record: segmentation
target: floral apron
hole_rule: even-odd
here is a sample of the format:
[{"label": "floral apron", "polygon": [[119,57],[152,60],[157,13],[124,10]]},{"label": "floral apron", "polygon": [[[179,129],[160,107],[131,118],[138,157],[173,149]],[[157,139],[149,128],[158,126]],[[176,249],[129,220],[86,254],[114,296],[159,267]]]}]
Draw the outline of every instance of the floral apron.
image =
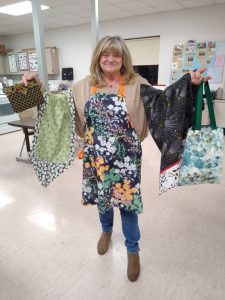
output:
[{"label": "floral apron", "polygon": [[120,84],[119,94],[109,94],[98,91],[97,86],[93,87],[92,94],[85,104],[84,112],[85,120],[84,154],[83,161],[83,175],[82,200],[84,205],[93,204],[97,204],[99,209],[100,213],[104,213],[112,207],[119,207],[131,212],[141,213],[143,209],[140,186],[141,176],[141,157],[142,153],[141,146],[141,142],[136,132],[129,122],[128,119],[127,109],[124,96],[124,86]]}]

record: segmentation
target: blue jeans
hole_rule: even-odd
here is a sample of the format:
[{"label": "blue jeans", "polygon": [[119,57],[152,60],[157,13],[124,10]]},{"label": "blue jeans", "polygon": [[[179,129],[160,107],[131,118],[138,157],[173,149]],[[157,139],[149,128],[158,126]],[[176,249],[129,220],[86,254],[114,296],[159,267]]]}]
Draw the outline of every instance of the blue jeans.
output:
[{"label": "blue jeans", "polygon": [[[122,224],[122,228],[125,239],[125,246],[127,247],[127,251],[131,253],[135,253],[139,251],[139,246],[138,242],[140,239],[140,232],[138,224],[138,214],[136,213],[127,211],[123,209],[120,209],[121,218]],[[112,232],[113,228],[113,222],[114,212],[113,208],[109,209],[105,214],[99,213],[99,216],[102,227],[103,232],[109,233]]]}]

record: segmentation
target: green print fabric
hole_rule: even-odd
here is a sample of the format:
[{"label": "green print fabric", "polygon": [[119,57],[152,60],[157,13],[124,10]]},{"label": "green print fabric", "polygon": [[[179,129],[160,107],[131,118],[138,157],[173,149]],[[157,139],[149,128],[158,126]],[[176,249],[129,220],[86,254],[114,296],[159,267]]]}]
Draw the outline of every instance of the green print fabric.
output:
[{"label": "green print fabric", "polygon": [[46,92],[44,96],[44,102],[40,107],[36,124],[33,142],[31,151],[29,153],[29,157],[39,181],[40,181],[43,186],[46,187],[68,168],[73,163],[76,153],[80,147],[80,140],[78,140],[75,131],[75,108],[74,101],[71,90],[56,93]]},{"label": "green print fabric", "polygon": [[67,163],[70,150],[71,128],[71,121],[70,110],[67,99],[66,94],[59,93],[57,94],[50,94],[49,96],[48,105],[44,114],[42,122],[40,126],[39,135],[36,147],[35,155],[36,159],[41,160],[46,160],[50,162],[59,163]]}]

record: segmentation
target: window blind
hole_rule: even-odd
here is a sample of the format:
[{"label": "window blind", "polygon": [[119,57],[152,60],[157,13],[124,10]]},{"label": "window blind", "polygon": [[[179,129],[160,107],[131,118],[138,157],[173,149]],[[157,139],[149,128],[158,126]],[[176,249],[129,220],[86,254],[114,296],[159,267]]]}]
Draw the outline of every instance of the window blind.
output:
[{"label": "window blind", "polygon": [[132,57],[132,61],[133,65],[158,65],[159,63],[159,53],[160,37],[149,37],[151,38],[130,39],[125,40],[125,42],[127,46],[130,51]]}]

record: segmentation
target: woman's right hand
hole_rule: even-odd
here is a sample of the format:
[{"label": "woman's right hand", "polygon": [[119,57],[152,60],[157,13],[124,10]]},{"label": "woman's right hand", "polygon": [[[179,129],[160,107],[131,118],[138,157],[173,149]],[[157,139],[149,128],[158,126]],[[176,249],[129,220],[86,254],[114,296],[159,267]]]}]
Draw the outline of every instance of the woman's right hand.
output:
[{"label": "woman's right hand", "polygon": [[42,85],[41,82],[38,78],[37,74],[35,74],[31,72],[27,72],[22,76],[21,83],[24,84],[26,87],[27,85],[27,81],[35,80],[41,88]]}]

